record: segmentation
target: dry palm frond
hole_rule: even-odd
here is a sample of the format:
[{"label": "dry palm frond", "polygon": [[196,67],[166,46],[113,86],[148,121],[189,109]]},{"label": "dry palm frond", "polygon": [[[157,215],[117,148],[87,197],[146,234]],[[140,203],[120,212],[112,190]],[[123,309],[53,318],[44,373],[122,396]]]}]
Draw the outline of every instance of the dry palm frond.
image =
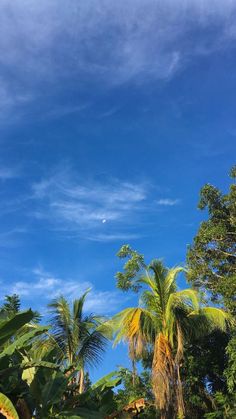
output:
[{"label": "dry palm frond", "polygon": [[142,356],[144,352],[146,345],[146,341],[144,337],[141,332],[128,339],[129,349],[129,355],[131,360],[139,360]]},{"label": "dry palm frond", "polygon": [[140,319],[142,312],[141,310],[137,308],[137,309],[134,310],[130,318],[126,319],[125,320],[125,327],[127,328],[129,335],[131,338],[135,336],[139,331],[140,327]]},{"label": "dry palm frond", "polygon": [[135,345],[135,349],[136,355],[139,359],[143,354],[146,343],[146,341],[143,335],[141,333],[137,335]]}]

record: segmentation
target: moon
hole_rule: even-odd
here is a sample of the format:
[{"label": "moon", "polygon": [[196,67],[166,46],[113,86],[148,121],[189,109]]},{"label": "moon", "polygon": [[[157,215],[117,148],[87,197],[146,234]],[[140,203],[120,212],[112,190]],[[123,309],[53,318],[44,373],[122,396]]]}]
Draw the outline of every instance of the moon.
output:
[{"label": "moon", "polygon": [[105,220],[104,218],[102,221],[103,224],[107,222],[106,218]]}]

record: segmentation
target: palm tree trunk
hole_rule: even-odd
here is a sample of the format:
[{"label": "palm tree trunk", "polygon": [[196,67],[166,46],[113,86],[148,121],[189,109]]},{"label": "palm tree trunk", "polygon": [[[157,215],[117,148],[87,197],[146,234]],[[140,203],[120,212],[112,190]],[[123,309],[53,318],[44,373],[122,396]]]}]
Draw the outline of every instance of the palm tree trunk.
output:
[{"label": "palm tree trunk", "polygon": [[180,374],[180,368],[178,364],[176,366],[177,377],[176,384],[176,391],[177,405],[178,417],[179,419],[183,419],[184,417],[184,407],[183,392],[183,388],[181,379]]},{"label": "palm tree trunk", "polygon": [[180,419],[184,418],[184,407],[183,392],[183,388],[181,379],[180,374],[180,364],[183,357],[183,335],[179,322],[177,322],[177,351],[175,359],[175,376],[176,374],[175,381],[175,394],[177,403],[177,407],[178,417]]},{"label": "palm tree trunk", "polygon": [[82,367],[80,371],[79,382],[79,394],[82,394],[84,390],[84,370]]},{"label": "palm tree trunk", "polygon": [[160,332],[155,341],[154,350],[154,354],[152,368],[152,384],[155,401],[157,407],[161,413],[161,419],[166,419],[170,417],[169,413],[172,409],[173,399],[173,391],[174,369],[174,362],[172,357],[172,353],[170,345],[166,337]]},{"label": "palm tree trunk", "polygon": [[134,388],[135,384],[135,383],[137,375],[137,371],[135,359],[132,359],[132,383]]}]

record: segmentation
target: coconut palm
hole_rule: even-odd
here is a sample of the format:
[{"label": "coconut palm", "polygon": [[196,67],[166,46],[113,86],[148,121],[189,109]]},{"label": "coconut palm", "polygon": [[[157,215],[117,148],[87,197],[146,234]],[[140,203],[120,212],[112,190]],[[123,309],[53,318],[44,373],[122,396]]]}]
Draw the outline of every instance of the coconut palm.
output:
[{"label": "coconut palm", "polygon": [[84,305],[87,294],[91,290],[87,290],[80,298],[73,301],[72,310],[68,301],[62,296],[57,299],[52,301],[49,305],[49,309],[51,314],[51,334],[52,338],[59,348],[59,361],[63,361],[65,368],[75,372],[75,381],[79,383],[79,392],[82,393],[84,386],[84,373],[85,367],[97,364],[101,359],[102,353],[104,352],[107,342],[107,329],[103,328],[104,318],[91,314],[84,314]]},{"label": "coconut palm", "polygon": [[[117,314],[112,321],[113,327],[116,333],[115,344],[125,339],[136,353],[138,357],[148,345],[152,345],[153,349],[152,374],[152,384],[156,405],[160,411],[162,418],[174,417],[177,412],[178,417],[184,417],[184,407],[182,385],[180,374],[180,369],[184,353],[184,343],[186,339],[195,338],[216,328],[225,330],[226,324],[226,313],[218,308],[208,307],[201,307],[197,291],[192,289],[177,291],[176,279],[179,273],[185,270],[180,267],[166,269],[160,261],[155,260],[148,266],[145,274],[137,282],[146,287],[142,294],[139,307],[128,308]],[[173,406],[177,406],[174,413]]]}]

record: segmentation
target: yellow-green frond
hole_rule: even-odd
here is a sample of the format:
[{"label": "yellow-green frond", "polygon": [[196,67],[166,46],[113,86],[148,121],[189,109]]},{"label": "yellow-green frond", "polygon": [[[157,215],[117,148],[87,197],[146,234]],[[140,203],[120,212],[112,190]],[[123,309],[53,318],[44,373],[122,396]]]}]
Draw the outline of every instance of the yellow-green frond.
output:
[{"label": "yellow-green frond", "polygon": [[221,330],[224,331],[226,330],[227,322],[228,320],[229,322],[229,316],[224,310],[214,307],[205,307],[200,310],[201,315],[202,314],[203,314],[209,323],[210,327],[212,327],[212,329],[216,329],[216,328]]},{"label": "yellow-green frond", "polygon": [[158,290],[156,282],[153,275],[149,275],[148,271],[146,271],[145,275],[141,276],[138,282],[142,284],[147,285],[152,291],[155,295],[158,291]]},{"label": "yellow-green frond", "polygon": [[179,273],[184,272],[186,272],[186,269],[182,267],[178,266],[168,270],[165,278],[164,285],[164,292],[167,297],[172,290],[174,291],[176,280],[177,277]]},{"label": "yellow-green frond", "polygon": [[140,335],[144,338],[142,339],[150,340],[152,335],[155,328],[155,317],[148,311],[142,308],[138,307],[139,308],[128,308],[124,310],[113,318],[112,321],[113,329],[116,334],[114,342],[114,346],[118,343],[123,340],[129,341],[131,339]]},{"label": "yellow-green frond", "polygon": [[170,318],[174,313],[174,309],[181,308],[187,312],[192,311],[197,311],[199,308],[199,303],[198,292],[192,289],[186,289],[181,291],[180,291],[170,294],[167,304],[166,309],[166,319],[167,323],[170,319]]}]

